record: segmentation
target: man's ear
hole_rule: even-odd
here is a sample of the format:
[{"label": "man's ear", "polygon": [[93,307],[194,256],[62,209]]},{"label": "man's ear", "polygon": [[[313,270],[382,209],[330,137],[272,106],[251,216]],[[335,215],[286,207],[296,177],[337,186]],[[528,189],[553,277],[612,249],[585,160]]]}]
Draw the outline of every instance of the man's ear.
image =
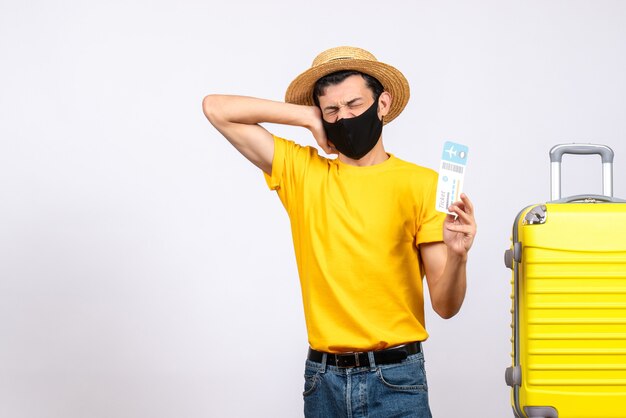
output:
[{"label": "man's ear", "polygon": [[386,91],[385,91],[379,96],[378,101],[378,115],[381,119],[388,114],[393,99],[390,93]]}]

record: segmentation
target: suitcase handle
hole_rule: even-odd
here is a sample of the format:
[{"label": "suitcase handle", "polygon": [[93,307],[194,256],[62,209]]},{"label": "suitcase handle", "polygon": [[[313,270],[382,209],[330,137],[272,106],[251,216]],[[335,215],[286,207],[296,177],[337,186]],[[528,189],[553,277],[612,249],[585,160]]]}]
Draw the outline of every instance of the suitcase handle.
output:
[{"label": "suitcase handle", "polygon": [[626,203],[626,200],[602,195],[576,195],[562,198],[551,203],[571,203],[576,202],[595,203],[599,202],[614,203]]},{"label": "suitcase handle", "polygon": [[550,151],[551,171],[551,200],[559,200],[561,197],[561,165],[563,154],[579,154],[590,155],[597,154],[601,156],[603,168],[602,174],[603,180],[603,194],[608,197],[613,197],[613,161],[614,153],[612,149],[606,145],[590,144],[561,144],[554,146]]}]

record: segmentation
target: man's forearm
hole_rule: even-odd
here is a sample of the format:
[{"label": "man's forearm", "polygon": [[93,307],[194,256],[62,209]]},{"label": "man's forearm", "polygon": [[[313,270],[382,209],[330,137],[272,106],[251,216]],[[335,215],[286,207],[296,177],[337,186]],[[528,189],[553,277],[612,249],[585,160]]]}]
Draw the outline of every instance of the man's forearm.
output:
[{"label": "man's forearm", "polygon": [[463,303],[466,292],[466,274],[467,256],[463,257],[448,251],[445,267],[442,274],[435,283],[434,289],[430,289],[433,308],[441,317],[447,319],[452,317],[458,313]]},{"label": "man's forearm", "polygon": [[228,123],[234,123],[252,125],[266,122],[311,128],[319,118],[312,107],[243,96],[210,95],[205,97],[203,104],[204,113],[212,124],[216,126]]}]

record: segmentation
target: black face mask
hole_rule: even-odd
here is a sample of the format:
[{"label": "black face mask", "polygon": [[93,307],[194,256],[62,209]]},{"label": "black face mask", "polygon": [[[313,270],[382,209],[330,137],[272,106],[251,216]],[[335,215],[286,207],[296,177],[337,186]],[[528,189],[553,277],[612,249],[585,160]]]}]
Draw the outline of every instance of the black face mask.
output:
[{"label": "black face mask", "polygon": [[358,160],[367,154],[376,144],[382,133],[383,122],[379,119],[377,114],[378,108],[378,99],[362,114],[353,118],[341,119],[333,123],[328,122],[322,119],[323,126],[327,137],[334,145],[339,152],[351,159]]}]

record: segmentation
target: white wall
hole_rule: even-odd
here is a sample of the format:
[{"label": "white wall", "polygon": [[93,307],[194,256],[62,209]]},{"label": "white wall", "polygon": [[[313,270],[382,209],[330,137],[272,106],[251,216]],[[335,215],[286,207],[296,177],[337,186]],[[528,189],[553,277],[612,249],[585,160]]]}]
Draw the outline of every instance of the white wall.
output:
[{"label": "white wall", "polygon": [[[274,193],[267,191],[260,173],[235,152],[205,120],[200,105],[204,94],[222,92],[282,100],[287,85],[325,48],[344,44],[361,46],[403,71],[412,85],[412,98],[403,115],[385,129],[386,148],[402,158],[436,168],[445,139],[470,145],[467,191],[477,206],[479,234],[471,254],[469,288],[463,311],[449,322],[427,315],[431,339],[425,344],[434,417],[511,417],[504,370],[510,364],[510,274],[501,261],[516,213],[525,205],[549,199],[548,150],[554,144],[573,141],[606,143],[616,150],[615,194],[626,198],[626,3],[618,1],[358,1],[301,3],[285,0],[248,1],[40,1],[20,2],[1,0],[0,17],[0,418],[210,417],[301,417],[302,371],[307,342],[287,217]],[[565,194],[600,191],[599,163],[594,157],[565,158]],[[303,129],[271,127],[275,132],[309,145],[314,142]]]}]

